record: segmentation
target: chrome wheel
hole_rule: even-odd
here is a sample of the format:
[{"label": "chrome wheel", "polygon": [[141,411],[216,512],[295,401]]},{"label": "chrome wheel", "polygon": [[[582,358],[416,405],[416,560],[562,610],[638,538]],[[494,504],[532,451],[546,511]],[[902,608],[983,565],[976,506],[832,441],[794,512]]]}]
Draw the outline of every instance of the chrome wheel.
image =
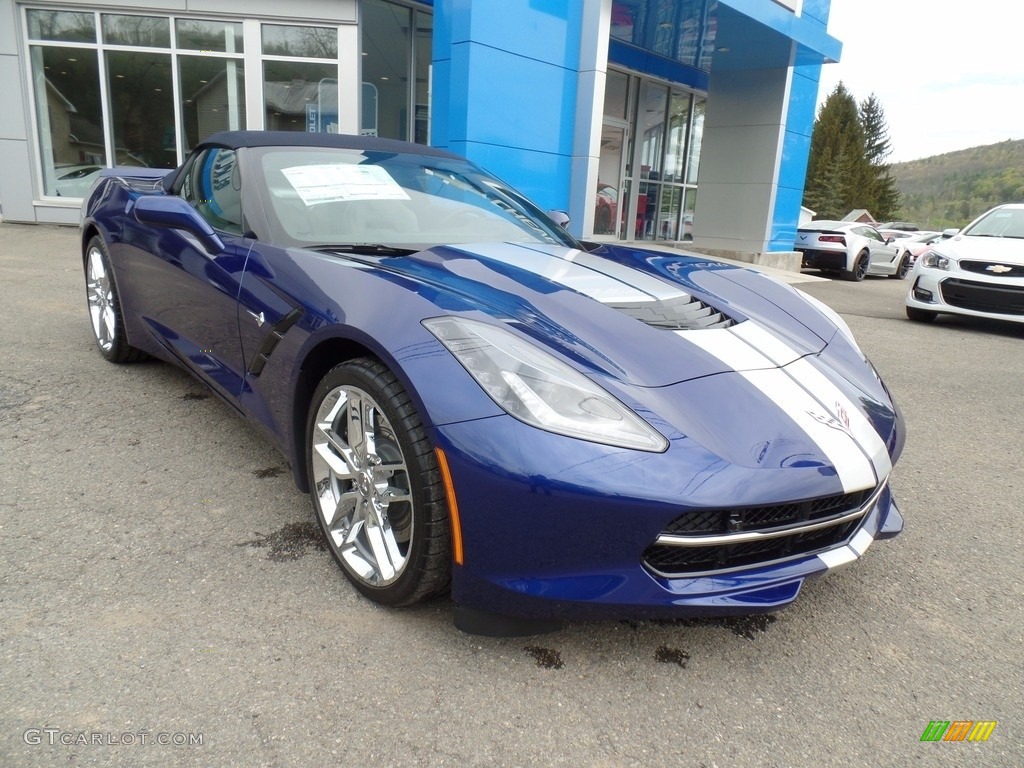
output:
[{"label": "chrome wheel", "polygon": [[87,298],[94,335],[101,350],[109,353],[113,346],[117,329],[117,316],[115,311],[113,286],[109,276],[104,256],[96,245],[90,244],[87,256]]},{"label": "chrome wheel", "polygon": [[333,387],[320,402],[311,430],[311,466],[315,507],[332,549],[349,574],[359,582],[373,588],[386,587],[400,578],[409,562],[414,526],[414,510],[409,470],[395,430],[380,405],[369,393],[353,384]]}]

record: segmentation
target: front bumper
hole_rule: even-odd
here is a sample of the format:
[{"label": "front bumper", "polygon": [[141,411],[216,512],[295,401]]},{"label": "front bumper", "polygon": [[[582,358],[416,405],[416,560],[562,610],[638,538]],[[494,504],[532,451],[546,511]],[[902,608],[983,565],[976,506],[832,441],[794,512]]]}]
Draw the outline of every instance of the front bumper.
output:
[{"label": "front bumper", "polygon": [[[887,485],[875,495],[861,520],[843,539],[825,549],[793,557],[692,577],[660,576],[643,565],[644,553],[682,509],[672,498],[683,498],[686,487],[704,481],[700,470],[688,473],[687,450],[675,442],[665,455],[623,451],[552,436],[504,417],[440,427],[440,442],[448,458],[460,510],[465,560],[453,572],[452,597],[457,604],[492,614],[538,619],[674,618],[757,613],[781,609],[796,599],[805,580],[857,560],[873,541],[897,535],[904,523]],[[777,476],[794,493],[809,497],[832,491],[821,488],[820,473],[792,468]],[[751,470],[729,467],[715,481],[737,492],[753,483]],[[771,483],[760,482],[759,493],[771,493]],[[656,488],[647,498],[637,498],[638,492]]]},{"label": "front bumper", "polygon": [[918,263],[911,275],[911,283],[906,299],[906,306],[938,313],[946,313],[995,319],[1019,323],[1024,322],[1024,277],[994,277],[959,269],[948,271],[925,267]]}]

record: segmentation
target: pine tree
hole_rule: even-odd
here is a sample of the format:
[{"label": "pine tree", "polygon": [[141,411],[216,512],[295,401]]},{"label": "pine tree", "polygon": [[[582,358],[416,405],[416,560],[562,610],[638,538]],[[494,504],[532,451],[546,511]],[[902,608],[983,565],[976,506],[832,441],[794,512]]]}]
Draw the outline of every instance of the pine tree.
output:
[{"label": "pine tree", "polygon": [[889,165],[884,162],[892,150],[883,108],[875,95],[872,94],[860,104],[859,116],[865,138],[865,157],[872,170],[865,191],[871,204],[860,206],[869,209],[880,220],[893,219],[901,204],[899,191],[889,171]]},{"label": "pine tree", "polygon": [[865,137],[865,156],[869,163],[875,166],[880,166],[892,150],[882,107],[875,94],[871,95],[861,103],[859,110],[859,117]]},{"label": "pine tree", "polygon": [[852,209],[861,208],[871,209],[869,205],[873,200],[871,193],[876,175],[867,158],[865,134],[856,100],[841,81],[826,100],[819,112],[813,129],[804,196],[805,205],[817,212],[819,218],[841,218]]}]

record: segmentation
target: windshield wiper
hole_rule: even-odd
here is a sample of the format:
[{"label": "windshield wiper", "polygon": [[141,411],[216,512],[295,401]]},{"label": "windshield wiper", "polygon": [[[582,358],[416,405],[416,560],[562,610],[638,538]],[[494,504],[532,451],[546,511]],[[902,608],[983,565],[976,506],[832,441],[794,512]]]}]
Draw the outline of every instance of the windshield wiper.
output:
[{"label": "windshield wiper", "polygon": [[342,252],[372,255],[390,255],[403,256],[417,253],[419,249],[404,248],[375,243],[355,243],[353,244],[323,244],[304,246],[305,249],[323,252]]}]

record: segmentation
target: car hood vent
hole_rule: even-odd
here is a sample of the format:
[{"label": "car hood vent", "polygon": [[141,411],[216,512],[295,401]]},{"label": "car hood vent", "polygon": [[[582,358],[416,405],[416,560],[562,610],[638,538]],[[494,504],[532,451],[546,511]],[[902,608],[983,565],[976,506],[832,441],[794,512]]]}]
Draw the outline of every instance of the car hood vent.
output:
[{"label": "car hood vent", "polygon": [[678,296],[653,302],[615,302],[607,305],[652,327],[674,330],[694,330],[720,328],[727,328],[736,324],[734,320],[701,301],[687,294],[683,294]]}]

